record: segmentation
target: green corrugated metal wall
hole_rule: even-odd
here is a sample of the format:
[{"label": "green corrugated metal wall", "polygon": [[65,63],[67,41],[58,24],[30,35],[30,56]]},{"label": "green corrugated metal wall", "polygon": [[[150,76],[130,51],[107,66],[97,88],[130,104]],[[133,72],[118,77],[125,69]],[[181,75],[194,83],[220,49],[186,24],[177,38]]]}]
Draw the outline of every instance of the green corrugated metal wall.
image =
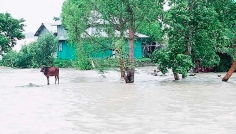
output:
[{"label": "green corrugated metal wall", "polygon": [[[74,60],[75,58],[75,48],[68,44],[68,42],[64,41],[60,41],[62,44],[62,51],[58,51],[57,49],[57,53],[58,59],[63,59],[67,60],[70,59]],[[134,54],[135,58],[142,58],[142,42],[140,40],[136,40],[135,43],[134,50]],[[110,57],[112,55],[112,51],[110,50],[108,50],[104,52],[95,52],[91,54],[91,57],[96,58],[103,58]],[[128,52],[128,45],[127,43],[127,49],[126,49]]]},{"label": "green corrugated metal wall", "polygon": [[135,42],[134,53],[134,57],[137,58],[142,58],[142,42],[138,40],[136,41]]},{"label": "green corrugated metal wall", "polygon": [[62,51],[59,51],[59,49],[57,49],[57,55],[58,59],[63,59],[67,60],[70,59],[74,60],[75,58],[75,48],[74,48],[69,44],[67,43],[69,42],[63,41],[59,41],[59,43],[62,43]]},{"label": "green corrugated metal wall", "polygon": [[104,58],[111,57],[112,53],[112,51],[110,50],[108,50],[104,52],[95,52],[91,54],[91,57],[94,58]]}]

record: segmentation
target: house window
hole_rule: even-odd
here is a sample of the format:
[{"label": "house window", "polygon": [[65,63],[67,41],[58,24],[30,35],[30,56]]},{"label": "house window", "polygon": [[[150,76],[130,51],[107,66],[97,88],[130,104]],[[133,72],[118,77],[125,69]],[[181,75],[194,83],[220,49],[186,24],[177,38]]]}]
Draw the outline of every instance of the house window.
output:
[{"label": "house window", "polygon": [[59,42],[58,47],[58,51],[61,52],[62,50],[62,42]]}]

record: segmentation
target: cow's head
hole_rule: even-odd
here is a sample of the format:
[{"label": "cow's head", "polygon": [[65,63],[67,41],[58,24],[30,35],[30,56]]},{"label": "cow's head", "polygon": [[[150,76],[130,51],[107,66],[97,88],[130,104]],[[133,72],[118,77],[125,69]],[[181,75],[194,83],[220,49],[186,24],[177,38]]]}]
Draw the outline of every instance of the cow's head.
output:
[{"label": "cow's head", "polygon": [[46,66],[42,65],[40,72],[45,72],[45,67]]}]

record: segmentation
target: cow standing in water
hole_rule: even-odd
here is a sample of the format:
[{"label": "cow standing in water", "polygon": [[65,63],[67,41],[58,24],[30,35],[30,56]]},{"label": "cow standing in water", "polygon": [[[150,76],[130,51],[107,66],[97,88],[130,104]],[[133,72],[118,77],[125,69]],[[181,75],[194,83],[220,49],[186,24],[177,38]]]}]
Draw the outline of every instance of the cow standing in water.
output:
[{"label": "cow standing in water", "polygon": [[55,67],[50,67],[42,66],[41,71],[39,72],[43,72],[46,77],[47,77],[47,81],[48,83],[47,84],[49,85],[49,76],[55,76],[55,85],[57,80],[58,80],[58,85],[59,83],[59,68]]}]

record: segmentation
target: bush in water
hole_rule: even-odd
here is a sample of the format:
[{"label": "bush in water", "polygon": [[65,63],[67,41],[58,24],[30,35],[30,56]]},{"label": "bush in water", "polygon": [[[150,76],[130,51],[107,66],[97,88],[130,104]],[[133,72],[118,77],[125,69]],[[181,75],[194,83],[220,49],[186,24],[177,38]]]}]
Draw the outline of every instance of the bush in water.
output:
[{"label": "bush in water", "polygon": [[3,56],[2,63],[5,66],[11,67],[26,68],[35,67],[39,67],[42,65],[48,65],[48,66],[52,65],[54,60],[53,53],[55,52],[58,40],[51,34],[46,34],[46,35],[39,37],[37,41],[24,46],[23,46],[19,52],[11,51]]}]

